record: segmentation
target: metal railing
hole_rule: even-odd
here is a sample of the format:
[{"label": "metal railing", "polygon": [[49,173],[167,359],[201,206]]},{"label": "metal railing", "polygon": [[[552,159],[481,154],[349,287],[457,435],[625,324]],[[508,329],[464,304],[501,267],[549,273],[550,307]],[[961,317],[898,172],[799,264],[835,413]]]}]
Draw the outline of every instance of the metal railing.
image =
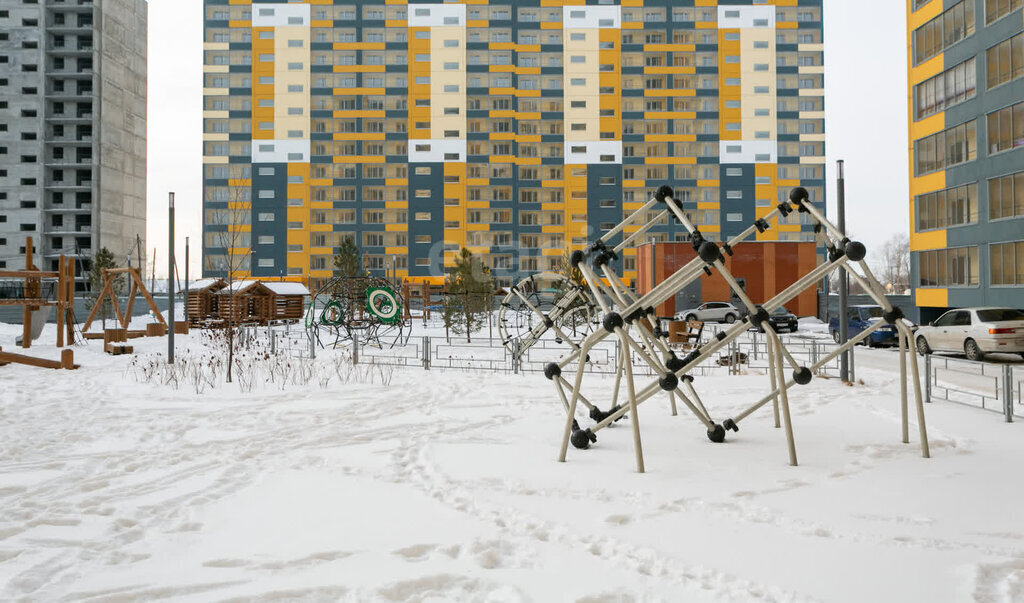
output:
[{"label": "metal railing", "polygon": [[1007,364],[997,364],[942,356],[928,355],[924,358],[925,377],[925,402],[940,400],[976,407],[1003,414],[1006,422],[1012,422],[1015,416],[1024,418],[1024,368]]},{"label": "metal railing", "polygon": [[[568,345],[548,339],[541,339],[517,357],[498,338],[473,337],[470,343],[459,337],[420,336],[410,338],[407,345],[390,348],[376,348],[360,344],[356,346],[356,356],[361,363],[382,364],[412,367],[475,370],[510,373],[543,372],[548,363],[560,361],[570,350]],[[726,371],[730,374],[741,374],[745,369],[760,371],[768,369],[767,346],[764,335],[752,331],[720,353],[706,359],[690,372],[696,376],[705,376]],[[812,366],[831,352],[835,347],[834,343],[792,336],[783,336],[783,340],[794,359],[800,366]],[[589,374],[615,375],[620,344],[615,338],[609,338],[594,345],[589,352],[585,370]],[[636,375],[654,376],[655,372],[636,352],[632,351],[633,366]],[[839,370],[838,359],[819,367],[818,374],[837,378]],[[676,344],[669,344],[681,357],[689,352]],[[709,330],[702,339],[706,342],[715,334]]]}]

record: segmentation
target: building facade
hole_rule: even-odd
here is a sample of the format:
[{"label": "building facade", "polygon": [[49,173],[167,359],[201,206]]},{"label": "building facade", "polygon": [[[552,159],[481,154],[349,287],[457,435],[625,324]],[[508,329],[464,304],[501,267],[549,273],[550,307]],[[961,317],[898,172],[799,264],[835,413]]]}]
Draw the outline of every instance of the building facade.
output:
[{"label": "building facade", "polygon": [[[567,249],[580,248],[644,204],[654,189],[669,182],[704,235],[717,240],[737,233],[771,210],[793,186],[807,186],[814,201],[824,201],[824,128],[821,0],[649,0],[625,2],[530,0],[453,3],[336,0],[281,3],[230,0],[205,0],[204,195],[204,274],[281,277],[315,282],[332,274],[332,257],[343,239],[352,238],[360,246],[367,269],[414,280],[440,281],[462,247],[482,256],[499,282],[508,283],[525,274],[559,268]],[[811,226],[797,218],[757,237],[765,241],[813,241]],[[685,241],[679,225],[655,226],[648,241]],[[636,279],[636,256],[629,253],[617,268],[630,280]]]},{"label": "building facade", "polygon": [[43,2],[0,0],[0,263],[0,267],[21,269],[26,237],[33,236],[38,268],[56,271],[59,254],[78,258],[78,290],[86,288],[86,271],[94,251],[106,246],[123,265],[125,256],[136,253],[140,237],[144,248],[146,217],[146,98],[147,16],[145,0],[51,0]]},{"label": "building facade", "polygon": [[922,322],[930,321],[949,308],[986,305],[1024,307],[1024,20],[1021,0],[908,0],[910,115],[910,207],[911,279]]}]

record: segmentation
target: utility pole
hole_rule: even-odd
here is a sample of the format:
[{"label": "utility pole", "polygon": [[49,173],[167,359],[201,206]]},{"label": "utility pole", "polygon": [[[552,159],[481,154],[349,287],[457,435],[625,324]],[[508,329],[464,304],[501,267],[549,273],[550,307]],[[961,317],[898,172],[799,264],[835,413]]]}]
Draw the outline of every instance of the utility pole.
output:
[{"label": "utility pole", "polygon": [[189,321],[188,313],[189,309],[189,237],[185,236],[185,252],[184,285],[184,304],[185,322],[188,323]]},{"label": "utility pole", "polygon": [[168,208],[169,214],[168,254],[169,258],[168,281],[168,318],[167,322],[168,326],[168,364],[174,364],[175,308],[174,302],[175,284],[175,278],[174,227],[174,192],[169,192],[169,204]]},{"label": "utility pole", "polygon": [[[838,320],[839,324],[840,346],[848,341],[849,310],[848,305],[848,289],[849,281],[845,267],[841,267],[839,271],[839,315]],[[845,193],[844,160],[837,160],[837,167],[838,228],[846,236],[845,205]],[[849,369],[850,351],[844,351],[840,356],[840,377],[843,382],[849,382]]]}]

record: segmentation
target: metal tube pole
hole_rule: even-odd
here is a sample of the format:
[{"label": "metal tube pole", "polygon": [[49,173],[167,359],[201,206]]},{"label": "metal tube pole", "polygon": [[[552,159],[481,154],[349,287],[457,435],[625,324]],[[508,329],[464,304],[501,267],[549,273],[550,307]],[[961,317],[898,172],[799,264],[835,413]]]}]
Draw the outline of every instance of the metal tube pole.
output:
[{"label": "metal tube pole", "polygon": [[186,325],[189,321],[188,313],[189,303],[189,237],[185,236],[185,266],[184,271],[185,275],[184,304],[184,312]]},{"label": "metal tube pole", "polygon": [[[782,386],[780,393],[781,410],[791,466],[798,466],[797,458],[788,398],[788,388]],[[778,382],[784,382],[785,378],[783,374],[782,360],[780,352],[782,345],[778,337],[771,329],[766,331],[768,337],[772,343],[772,352],[770,358],[770,363],[775,371]]]},{"label": "metal tube pole", "polygon": [[174,299],[175,290],[174,275],[175,250],[174,243],[174,228],[175,224],[174,215],[174,192],[169,192],[169,224],[168,245],[169,249],[168,256],[168,318],[167,322],[168,334],[168,364],[174,364],[174,359],[175,310]]},{"label": "metal tube pole", "polygon": [[[901,417],[902,439],[902,443],[909,443],[908,401],[907,378],[907,365],[908,341],[902,330],[898,330],[899,340],[900,368],[900,399]],[[909,353],[916,353],[914,350]]]},{"label": "metal tube pole", "polygon": [[[840,344],[844,344],[848,339],[848,290],[849,282],[845,265],[839,268],[839,304],[838,315]],[[838,212],[838,228],[845,234],[846,227],[845,222],[845,191],[844,160],[837,160],[837,190]],[[849,352],[844,352],[840,359],[840,379],[844,382],[849,382]]]}]

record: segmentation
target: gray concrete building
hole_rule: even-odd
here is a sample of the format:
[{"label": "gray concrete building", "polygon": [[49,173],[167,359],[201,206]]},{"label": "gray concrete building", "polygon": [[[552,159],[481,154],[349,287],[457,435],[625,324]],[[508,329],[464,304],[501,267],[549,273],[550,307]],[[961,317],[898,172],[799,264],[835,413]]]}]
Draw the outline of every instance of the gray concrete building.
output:
[{"label": "gray concrete building", "polygon": [[129,253],[134,258],[138,240],[145,250],[146,188],[147,5],[145,0],[0,0],[0,268],[21,269],[26,237],[33,237],[38,266],[45,270],[55,269],[60,254],[80,259],[78,291],[85,288],[84,274],[94,251],[106,246],[122,265]]}]

